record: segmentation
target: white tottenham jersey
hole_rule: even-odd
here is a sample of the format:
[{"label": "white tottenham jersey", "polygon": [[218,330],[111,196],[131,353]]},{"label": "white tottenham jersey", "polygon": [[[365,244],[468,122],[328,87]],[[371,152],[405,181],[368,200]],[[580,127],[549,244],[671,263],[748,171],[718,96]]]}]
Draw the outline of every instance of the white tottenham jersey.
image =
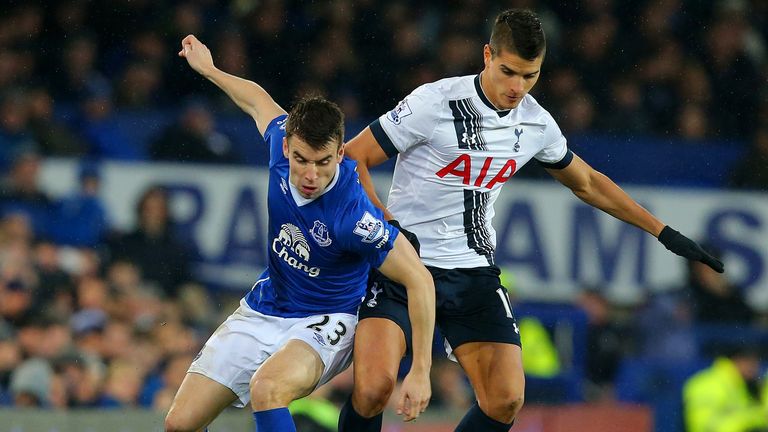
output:
[{"label": "white tottenham jersey", "polygon": [[573,156],[566,146],[566,141],[554,119],[528,94],[514,110],[496,110],[480,88],[480,75],[449,78],[423,85],[416,89],[392,110],[373,122],[370,127],[376,139],[388,156],[398,155],[387,206],[403,227],[414,232],[420,240],[422,261],[427,265],[447,269],[487,266],[493,264],[496,238],[491,222],[494,215],[494,203],[506,181],[533,157],[548,168],[563,168],[569,164]]}]

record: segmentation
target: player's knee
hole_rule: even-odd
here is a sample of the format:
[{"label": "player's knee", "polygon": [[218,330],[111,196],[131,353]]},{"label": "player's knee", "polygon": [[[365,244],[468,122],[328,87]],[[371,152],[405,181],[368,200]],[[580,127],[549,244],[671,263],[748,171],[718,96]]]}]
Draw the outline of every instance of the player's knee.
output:
[{"label": "player's knee", "polygon": [[484,394],[478,395],[477,399],[481,409],[490,417],[496,420],[504,423],[508,423],[512,421],[523,406],[525,399],[525,386],[524,382],[516,380],[512,380],[507,382],[498,382],[493,386]]},{"label": "player's knee", "polygon": [[364,380],[356,382],[353,393],[353,400],[356,410],[362,417],[371,417],[379,414],[384,410],[395,387],[396,381],[395,377],[385,376],[373,376]]},{"label": "player's knee", "polygon": [[250,390],[252,404],[253,408],[259,410],[274,406],[279,406],[286,405],[291,399],[286,400],[285,391],[285,386],[272,377],[257,377],[252,380]]},{"label": "player's knee", "polygon": [[516,416],[524,404],[524,386],[511,385],[501,389],[496,389],[493,393],[488,395],[484,400],[479,400],[481,409],[490,417],[498,421],[505,423],[511,422]]},{"label": "player's knee", "polygon": [[200,429],[198,426],[193,424],[192,419],[179,413],[178,411],[171,410],[165,418],[164,425],[164,432],[194,432]]}]

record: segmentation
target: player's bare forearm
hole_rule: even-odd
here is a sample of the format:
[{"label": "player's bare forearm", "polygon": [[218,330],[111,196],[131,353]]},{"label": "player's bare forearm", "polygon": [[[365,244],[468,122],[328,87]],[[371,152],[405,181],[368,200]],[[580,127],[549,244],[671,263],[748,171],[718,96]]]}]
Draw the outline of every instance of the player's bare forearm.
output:
[{"label": "player's bare forearm", "polygon": [[427,407],[431,394],[430,376],[432,339],[434,330],[435,314],[435,292],[434,283],[430,274],[421,262],[413,247],[403,234],[397,236],[393,249],[379,269],[385,276],[405,286],[407,291],[409,315],[412,326],[412,340],[413,360],[411,369],[404,379],[397,407],[397,413],[403,416],[403,421],[411,421],[418,417]]},{"label": "player's bare forearm", "polygon": [[209,49],[193,35],[189,35],[182,40],[182,48],[178,55],[184,57],[194,70],[212,82],[225,92],[237,106],[250,115],[256,122],[262,135],[271,120],[286,113],[263,88],[254,82],[226,73],[215,66]]},{"label": "player's bare forearm", "polygon": [[548,170],[551,175],[565,186],[569,187],[576,196],[583,201],[623,221],[638,227],[657,237],[665,225],[657,218],[641,206],[608,177],[592,168],[576,155],[569,166],[561,170]]},{"label": "player's bare forearm", "polygon": [[252,81],[235,76],[215,68],[204,75],[204,76],[224,91],[237,106],[252,117],[257,124],[259,131],[263,134],[270,121],[275,118],[286,113],[261,86]]},{"label": "player's bare forearm", "polygon": [[380,164],[387,160],[387,156],[381,148],[368,127],[351,140],[345,146],[345,155],[350,158],[358,162],[357,171],[361,184],[367,195],[373,204],[384,212],[385,218],[389,220],[393,219],[393,215],[388,211],[376,192],[369,170],[369,168]]},{"label": "player's bare forearm", "polygon": [[405,286],[407,292],[409,315],[412,326],[412,340],[413,358],[412,371],[420,371],[428,373],[431,366],[431,350],[435,318],[435,292],[434,283],[428,270],[424,267],[415,251],[404,235],[399,235],[395,240],[394,248],[389,254],[379,270],[390,279]]},{"label": "player's bare forearm", "polygon": [[635,201],[608,177],[593,169],[577,156],[574,155],[572,162],[566,167],[562,169],[548,169],[549,173],[560,182],[571,189],[581,200],[623,221],[639,227],[653,235],[670,251],[689,260],[702,262],[718,272],[724,272],[724,266],[722,262],[706,251],[698,244],[672,228],[667,226]]},{"label": "player's bare forearm", "polygon": [[412,325],[413,359],[411,370],[428,374],[431,366],[431,351],[434,328],[434,318],[435,304],[434,287],[431,277],[427,271],[426,277],[421,277],[421,281],[414,285],[409,289],[407,284],[409,318]]},{"label": "player's bare forearm", "polygon": [[623,221],[636,226],[657,237],[665,225],[657,218],[633,199],[609,178],[601,173],[594,171],[592,175],[593,176],[591,192],[583,195],[574,192],[581,200]]}]

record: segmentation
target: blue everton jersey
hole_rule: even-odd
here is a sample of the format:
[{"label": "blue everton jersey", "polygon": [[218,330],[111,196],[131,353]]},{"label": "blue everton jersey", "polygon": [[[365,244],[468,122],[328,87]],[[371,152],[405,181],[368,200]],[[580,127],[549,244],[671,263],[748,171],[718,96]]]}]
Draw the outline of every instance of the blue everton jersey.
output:
[{"label": "blue everton jersey", "polygon": [[283,156],[282,145],[287,116],[283,115],[273,120],[266,129],[264,137],[270,149],[268,205],[268,266],[245,299],[251,308],[264,314],[285,317],[302,317],[326,313],[355,313],[364,295],[369,268],[381,266],[398,233],[397,229],[384,221],[382,212],[371,203],[359,183],[355,162],[345,158],[337,167],[337,173],[323,194],[313,199],[303,198],[289,180],[289,161]]}]

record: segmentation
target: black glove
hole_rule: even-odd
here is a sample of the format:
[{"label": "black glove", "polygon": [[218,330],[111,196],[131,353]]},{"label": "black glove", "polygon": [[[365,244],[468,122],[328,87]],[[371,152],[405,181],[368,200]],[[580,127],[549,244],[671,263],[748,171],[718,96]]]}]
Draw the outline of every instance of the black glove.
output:
[{"label": "black glove", "polygon": [[699,261],[707,265],[719,273],[724,273],[724,264],[708,253],[695,242],[673,229],[669,226],[665,226],[657,238],[669,251],[686,258],[690,260]]},{"label": "black glove", "polygon": [[411,244],[418,254],[420,254],[420,242],[415,234],[401,227],[400,223],[397,220],[393,219],[388,221],[389,224],[397,228],[405,237]]}]

